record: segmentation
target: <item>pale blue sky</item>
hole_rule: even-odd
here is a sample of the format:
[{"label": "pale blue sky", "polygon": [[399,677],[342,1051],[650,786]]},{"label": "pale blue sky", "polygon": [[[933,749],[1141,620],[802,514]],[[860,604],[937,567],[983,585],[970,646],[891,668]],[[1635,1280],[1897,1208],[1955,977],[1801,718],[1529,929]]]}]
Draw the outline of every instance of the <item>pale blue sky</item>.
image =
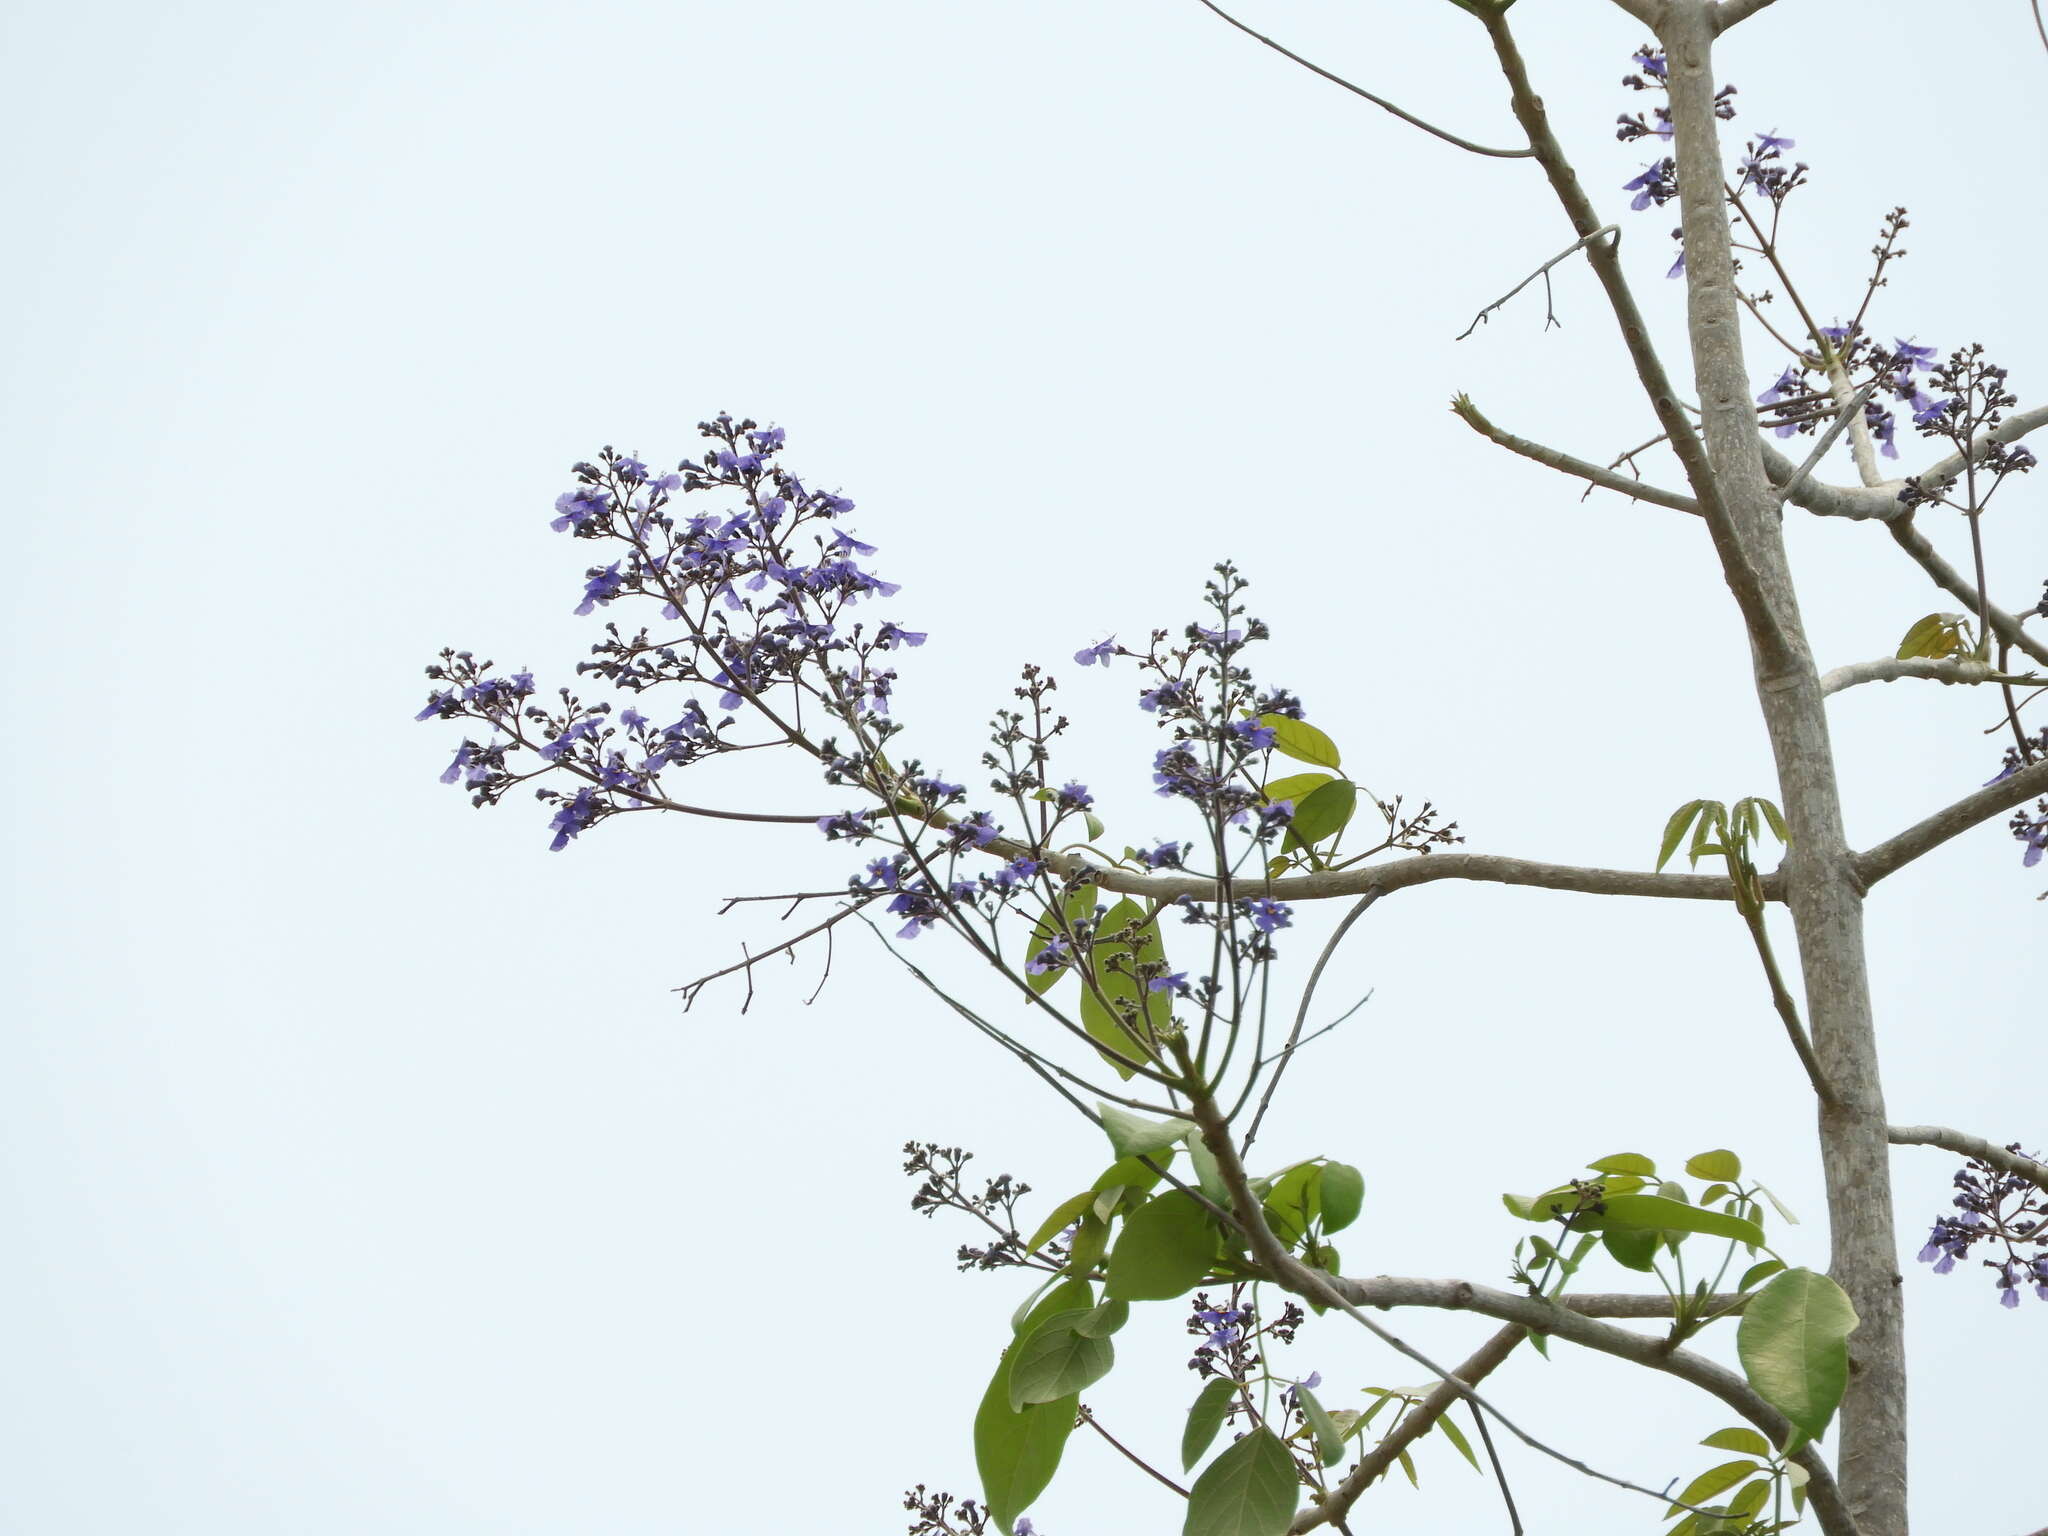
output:
[{"label": "pale blue sky", "polygon": [[[11,991],[0,1055],[0,1529],[28,1536],[898,1530],[911,1482],[972,1490],[967,1426],[1021,1285],[951,1272],[959,1231],[911,1217],[897,1149],[909,1137],[963,1143],[1057,1199],[1106,1161],[1093,1133],[854,945],[813,1008],[811,963],[680,1014],[670,989],[774,933],[769,914],[714,918],[721,897],[844,876],[847,858],[813,838],[626,819],[553,856],[538,807],[475,814],[435,781],[454,734],[411,722],[432,652],[451,642],[566,680],[595,622],[572,618],[584,556],[545,528],[567,466],[607,442],[673,461],[720,407],[782,422],[797,471],[852,495],[902,616],[934,637],[906,668],[901,711],[932,760],[967,769],[1022,660],[1053,662],[1114,839],[1170,835],[1128,675],[1072,674],[1075,646],[1184,622],[1212,560],[1238,558],[1275,633],[1263,668],[1299,691],[1374,789],[1437,799],[1482,851],[1641,866],[1676,803],[1770,789],[1734,615],[1691,520],[1576,489],[1473,438],[1443,407],[1465,388],[1504,426],[1601,460],[1651,434],[1589,281],[1562,269],[1552,332],[1533,293],[1463,344],[1470,316],[1570,238],[1531,166],[1464,158],[1263,51],[1189,0],[601,4],[14,7],[0,17],[12,205],[6,391]],[[1358,1270],[1501,1278],[1516,1230],[1495,1199],[1625,1147],[1670,1159],[1730,1144],[1806,1215],[1804,1256],[1826,1251],[1803,1090],[1732,919],[1572,896],[1432,886],[1382,903],[1346,950],[1339,981],[1376,997],[1292,1082],[1270,1153],[1348,1157],[1368,1173],[1367,1216],[1344,1249]],[[1894,0],[1841,10],[1785,0],[1725,45],[1747,127],[1791,133],[1816,170],[1791,238],[1817,305],[1848,308],[1881,214],[1903,201],[1916,225],[1876,323],[1885,334],[1990,344],[2032,404],[2048,357],[2037,284],[2048,69],[2018,0],[1942,14]],[[2040,884],[1992,827],[1881,887],[1871,913],[1894,1117],[2039,1138]],[[1995,1534],[2048,1521],[2027,1476],[1987,1477],[2033,1438],[2013,1367],[2039,1358],[2048,1306],[2001,1312],[1982,1279],[1908,1266],[1922,1519]],[[1476,26],[1450,6],[1247,0],[1247,20],[1480,139],[1511,132]],[[1853,838],[1872,844],[1990,775],[1985,700],[1902,683],[1836,705]],[[1562,1357],[1504,1370],[1496,1397],[1570,1450],[1654,1485],[1707,1464],[1684,1447],[1726,1417],[1639,1373]],[[1531,0],[1514,13],[1553,116],[1606,209],[1646,157],[1611,136],[1636,25],[1594,0]],[[1871,526],[1793,526],[1815,641],[1827,665],[1881,655],[1938,599]],[[1125,1365],[1092,1399],[1119,1433],[1170,1456],[1193,1378],[1165,1307],[1120,1336]],[[1034,1517],[1047,1536],[1175,1528],[1173,1501],[1083,1440]],[[1552,1531],[1643,1532],[1656,1512],[1508,1451],[1519,1494]],[[1439,1446],[1378,1518],[1424,1533],[1499,1521],[1495,1496]],[[2048,571],[2039,485],[2005,497],[1991,531],[1999,597],[2023,607]],[[1327,1325],[1294,1355],[1347,1395],[1416,1372]],[[1675,347],[1666,214],[1625,221],[1630,266]],[[1950,1158],[1899,1155],[1906,1255],[1945,1198]],[[704,792],[801,812],[836,808],[795,766]],[[1461,1355],[1484,1325],[1432,1316],[1411,1337]]]}]

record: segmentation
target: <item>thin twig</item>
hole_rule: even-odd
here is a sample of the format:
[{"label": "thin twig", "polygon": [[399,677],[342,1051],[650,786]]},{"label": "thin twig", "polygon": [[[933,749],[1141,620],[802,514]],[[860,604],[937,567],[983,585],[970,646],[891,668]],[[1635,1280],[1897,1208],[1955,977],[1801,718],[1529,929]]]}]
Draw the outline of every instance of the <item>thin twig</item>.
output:
[{"label": "thin twig", "polygon": [[[1306,981],[1286,1043],[1276,1057],[1277,1065],[1268,1080],[1250,1125],[1243,1139],[1241,1152],[1248,1153],[1302,1035],[1315,991],[1325,968],[1349,930],[1379,898],[1380,892],[1371,891],[1361,898],[1342,918],[1319,954]],[[1252,1069],[1256,1073],[1259,1063]]]},{"label": "thin twig", "polygon": [[1780,505],[1793,496],[1852,419],[1860,417],[1865,406],[1878,387],[1879,379],[1873,379],[1839,410],[1834,419],[1824,431],[1803,463],[1776,493]]},{"label": "thin twig", "polygon": [[1557,450],[1499,429],[1463,394],[1453,399],[1452,411],[1490,441],[1530,460],[1634,499],[1697,515],[1700,507],[1695,499],[1614,472],[1612,465],[1605,469]]},{"label": "thin twig", "polygon": [[1127,1448],[1104,1428],[1094,1417],[1086,1404],[1079,1406],[1078,1416],[1080,1421],[1088,1425],[1121,1454],[1154,1479],[1185,1498],[1191,1497],[1189,1491],[1159,1471]]},{"label": "thin twig", "polygon": [[[1615,246],[1619,243],[1619,227],[1609,224],[1586,234],[1533,271],[1505,295],[1480,310],[1466,330],[1454,339],[1460,341],[1470,336],[1481,324],[1486,322],[1491,312],[1500,309],[1538,277],[1546,274],[1559,263],[1602,235],[1613,235]],[[1547,309],[1545,330],[1556,324],[1554,313]]]},{"label": "thin twig", "polygon": [[1745,921],[1765,972],[1773,1003],[1814,1092],[1823,1104],[1833,1106],[1837,1098],[1825,1079],[1806,1030],[1800,1018],[1796,1002],[1790,995],[1775,959],[1761,910],[1744,912]]},{"label": "thin twig", "polygon": [[1479,145],[1435,126],[1291,51],[1273,39],[1258,32],[1224,11],[1210,0],[1200,0],[1201,4],[1234,27],[1289,59],[1443,141],[1478,155],[1501,158],[1530,157],[1534,152],[1531,148],[1503,149]]},{"label": "thin twig", "polygon": [[2001,780],[1987,785],[1880,844],[1855,857],[1857,877],[1868,887],[1961,833],[2048,790],[2048,758]]},{"label": "thin twig", "polygon": [[[752,998],[751,966],[756,962],[793,949],[809,938],[825,932],[866,905],[870,897],[838,910],[830,917],[787,941],[757,955],[749,953],[742,961],[672,989],[685,994],[684,1009],[688,1010],[706,985],[713,981],[742,970],[749,971],[749,985],[748,1004]],[[744,1004],[740,1012],[747,1011]]]},{"label": "thin twig", "polygon": [[1512,1536],[1524,1536],[1524,1530],[1510,1488],[1486,1423],[1486,1415],[1475,1406],[1472,1410],[1473,1417],[1493,1469],[1496,1482],[1501,1491],[1511,1523]]}]

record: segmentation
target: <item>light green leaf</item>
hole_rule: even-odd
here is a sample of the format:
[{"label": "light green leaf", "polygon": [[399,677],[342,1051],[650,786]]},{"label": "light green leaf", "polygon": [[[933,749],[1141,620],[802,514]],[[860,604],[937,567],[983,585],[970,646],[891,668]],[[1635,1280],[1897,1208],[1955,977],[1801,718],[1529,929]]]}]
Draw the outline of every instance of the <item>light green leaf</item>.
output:
[{"label": "light green leaf", "polygon": [[1181,1119],[1155,1120],[1099,1100],[1096,1106],[1102,1121],[1102,1126],[1119,1158],[1145,1157],[1161,1152],[1181,1141],[1196,1129],[1192,1123]]},{"label": "light green leaf", "polygon": [[[1165,1023],[1171,1010],[1164,994],[1148,994],[1134,970],[1141,961],[1165,959],[1155,919],[1147,917],[1146,908],[1130,898],[1122,898],[1102,916],[1090,954],[1080,1013],[1082,1026],[1091,1037],[1117,1055],[1104,1058],[1126,1080],[1135,1070],[1118,1059],[1146,1061],[1150,1054],[1125,1023],[1121,1007],[1128,1008],[1137,1020],[1149,1019],[1156,1024]],[[1131,928],[1136,923],[1135,944],[1110,937]]]},{"label": "light green leaf", "polygon": [[1105,1290],[1109,1297],[1122,1300],[1171,1300],[1182,1296],[1210,1272],[1220,1253],[1219,1233],[1207,1213],[1182,1191],[1171,1190],[1149,1201],[1125,1218],[1122,1234],[1111,1254]]},{"label": "light green leaf", "polygon": [[1782,1220],[1791,1225],[1799,1225],[1799,1218],[1787,1207],[1779,1199],[1768,1187],[1759,1184],[1756,1187],[1769,1201]]},{"label": "light green leaf", "polygon": [[1771,1453],[1771,1446],[1764,1436],[1754,1429],[1742,1425],[1717,1431],[1700,1442],[1703,1446],[1729,1450],[1755,1457],[1768,1459]]},{"label": "light green leaf", "polygon": [[1787,1268],[1781,1260],[1769,1259],[1754,1265],[1744,1273],[1738,1285],[1738,1290],[1745,1291]]},{"label": "light green leaf", "polygon": [[1129,1304],[1118,1299],[1104,1302],[1083,1314],[1073,1324],[1074,1331],[1082,1337],[1091,1339],[1106,1338],[1122,1328],[1129,1318]]},{"label": "light green leaf", "polygon": [[1191,1488],[1182,1536],[1284,1536],[1297,1508],[1300,1487],[1292,1457],[1277,1436],[1262,1426],[1230,1446],[1204,1471]]},{"label": "light green leaf", "polygon": [[1342,1230],[1356,1220],[1362,1208],[1364,1185],[1362,1172],[1352,1165],[1334,1161],[1323,1164],[1319,1185],[1322,1208],[1323,1230],[1327,1234]]},{"label": "light green leaf", "polygon": [[1282,1242],[1290,1246],[1299,1241],[1321,1214],[1320,1176],[1321,1164],[1311,1161],[1295,1165],[1277,1178],[1263,1200],[1269,1223]]},{"label": "light green leaf", "polygon": [[1084,812],[1084,818],[1090,841],[1098,841],[1103,837],[1105,830],[1104,823],[1092,812]]},{"label": "light green leaf", "polygon": [[1057,1470],[1067,1438],[1075,1426],[1079,1395],[1058,1402],[1030,1405],[1014,1413],[1008,1402],[1008,1360],[998,1367],[973,1421],[975,1454],[985,1502],[997,1530],[1010,1531],[1018,1518],[1044,1490]]},{"label": "light green leaf", "polygon": [[1091,1208],[1096,1198],[1096,1191],[1087,1191],[1072,1197],[1055,1208],[1034,1232],[1026,1246],[1028,1251],[1036,1251],[1052,1238],[1063,1232]]},{"label": "light green leaf", "polygon": [[1397,1453],[1397,1458],[1412,1487],[1419,1488],[1419,1481],[1414,1464],[1409,1451],[1405,1448]]},{"label": "light green leaf", "polygon": [[1896,652],[1897,659],[1952,657],[1964,650],[1961,628],[1965,617],[1957,613],[1932,613],[1919,620],[1908,629]]},{"label": "light green leaf", "polygon": [[1009,1372],[1008,1403],[1014,1413],[1028,1404],[1049,1403],[1076,1394],[1107,1374],[1114,1364],[1114,1347],[1107,1337],[1087,1337],[1075,1331],[1077,1321],[1096,1315],[1092,1312],[1065,1312],[1049,1317],[1015,1346]]},{"label": "light green leaf", "polygon": [[1230,1194],[1224,1183],[1216,1159],[1201,1136],[1198,1134],[1190,1137],[1186,1143],[1192,1165],[1196,1175],[1197,1186],[1206,1197],[1226,1210],[1230,1209]]},{"label": "light green leaf", "polygon": [[1659,872],[1671,858],[1690,827],[1694,819],[1709,802],[1702,800],[1694,800],[1680,807],[1668,820],[1663,834],[1655,867]]},{"label": "light green leaf", "polygon": [[1742,1167],[1740,1157],[1724,1148],[1697,1154],[1686,1162],[1685,1171],[1692,1177],[1732,1184],[1739,1181]]},{"label": "light green leaf", "polygon": [[1629,1269],[1645,1273],[1653,1271],[1655,1256],[1662,1242],[1662,1234],[1657,1231],[1645,1231],[1610,1225],[1601,1235],[1603,1245],[1616,1261]]},{"label": "light green leaf", "polygon": [[1447,1412],[1436,1421],[1438,1427],[1475,1471],[1482,1471],[1473,1451],[1463,1432]]},{"label": "light green leaf", "polygon": [[1761,1245],[1765,1239],[1761,1229],[1752,1223],[1719,1211],[1704,1209],[1660,1196],[1634,1194],[1610,1197],[1605,1202],[1604,1223],[1607,1227],[1621,1226],[1640,1230],[1693,1232],[1728,1238],[1749,1245]]},{"label": "light green leaf", "polygon": [[1228,1378],[1219,1377],[1210,1380],[1203,1386],[1190,1410],[1182,1441],[1181,1451],[1184,1470],[1191,1469],[1208,1448],[1222,1425],[1234,1393],[1234,1383]]},{"label": "light green leaf", "polygon": [[[1132,1194],[1142,1194],[1152,1189],[1160,1180],[1162,1174],[1136,1156],[1121,1158],[1097,1178],[1092,1188],[1098,1193],[1122,1186]],[[1169,1148],[1149,1156],[1148,1160],[1160,1170],[1171,1167],[1174,1152]]]},{"label": "light green leaf", "polygon": [[1275,714],[1267,714],[1260,717],[1260,723],[1275,731],[1275,750],[1295,759],[1333,770],[1341,767],[1341,756],[1336,746],[1326,734],[1306,722]]},{"label": "light green leaf", "polygon": [[[1093,885],[1084,885],[1069,893],[1062,903],[1068,927],[1093,918],[1097,901],[1097,891]],[[1055,938],[1061,936],[1061,928],[1051,912],[1047,910],[1035,923],[1024,960],[1027,964]],[[1035,993],[1044,994],[1071,971],[1072,966],[1063,966],[1040,974],[1025,973],[1026,984]]]},{"label": "light green leaf", "polygon": [[1656,1167],[1653,1160],[1640,1154],[1630,1153],[1619,1153],[1596,1160],[1586,1165],[1591,1169],[1600,1173],[1638,1175],[1649,1177],[1656,1177]]},{"label": "light green leaf", "polygon": [[1682,1512],[1685,1505],[1700,1505],[1760,1470],[1754,1461],[1740,1460],[1725,1463],[1715,1467],[1697,1477],[1684,1489],[1666,1512],[1667,1519]]},{"label": "light green leaf", "polygon": [[1737,1333],[1737,1351],[1750,1385],[1812,1440],[1821,1439],[1846,1387],[1848,1363],[1848,1337],[1859,1322],[1849,1298],[1833,1280],[1807,1269],[1791,1269],[1775,1277],[1745,1306]]},{"label": "light green leaf", "polygon": [[1264,800],[1269,804],[1285,800],[1294,802],[1297,806],[1309,795],[1318,789],[1336,781],[1330,773],[1312,772],[1292,775],[1269,781],[1264,788]]},{"label": "light green leaf", "polygon": [[[1102,1059],[1121,1079],[1128,1080],[1135,1074],[1135,1067],[1126,1063],[1148,1060],[1150,1053],[1133,1035],[1122,1019],[1103,1003],[1094,990],[1084,984],[1079,1009],[1080,1021],[1085,1032],[1104,1049]],[[1127,979],[1114,975],[1104,979],[1113,982]]]},{"label": "light green leaf", "polygon": [[1107,1221],[1091,1212],[1084,1216],[1077,1231],[1064,1268],[1067,1273],[1078,1278],[1085,1279],[1091,1274],[1106,1248],[1109,1230]]},{"label": "light green leaf", "polygon": [[1095,1303],[1092,1288],[1085,1279],[1060,1279],[1056,1277],[1019,1308],[1011,1321],[1013,1335],[1020,1339],[1051,1317],[1065,1311],[1090,1309]]},{"label": "light green leaf", "polygon": [[1729,1503],[1728,1510],[1738,1529],[1756,1515],[1769,1500],[1773,1481],[1767,1476],[1759,1478],[1743,1487]]},{"label": "light green leaf", "polygon": [[1323,786],[1296,803],[1290,831],[1304,848],[1323,841],[1342,831],[1354,814],[1357,802],[1357,788],[1349,780],[1337,779]]},{"label": "light green leaf", "polygon": [[1314,1435],[1322,1465],[1328,1467],[1336,1465],[1346,1455],[1342,1433],[1310,1389],[1297,1383],[1295,1394],[1305,1421]]}]

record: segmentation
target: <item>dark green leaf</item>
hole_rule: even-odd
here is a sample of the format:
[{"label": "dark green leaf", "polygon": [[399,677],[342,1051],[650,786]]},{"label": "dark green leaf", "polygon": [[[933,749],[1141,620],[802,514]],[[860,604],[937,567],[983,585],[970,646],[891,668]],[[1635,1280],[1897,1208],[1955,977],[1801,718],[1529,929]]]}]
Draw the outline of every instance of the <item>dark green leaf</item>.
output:
[{"label": "dark green leaf", "polygon": [[1198,1477],[1191,1490],[1182,1536],[1284,1536],[1297,1508],[1300,1487],[1291,1455],[1273,1432],[1261,1426],[1229,1447]]},{"label": "dark green leaf", "polygon": [[1610,1225],[1601,1235],[1603,1244],[1614,1259],[1629,1269],[1641,1272],[1649,1272],[1653,1269],[1655,1256],[1662,1242],[1661,1234],[1656,1231],[1644,1231]]},{"label": "dark green leaf", "polygon": [[1323,786],[1296,803],[1291,829],[1303,847],[1324,841],[1342,831],[1356,810],[1357,787],[1347,780],[1337,779]]},{"label": "dark green leaf", "polygon": [[1105,1290],[1109,1297],[1124,1300],[1170,1300],[1182,1296],[1210,1272],[1220,1253],[1219,1233],[1208,1214],[1183,1191],[1171,1190],[1149,1201],[1125,1218],[1122,1234],[1111,1254]]},{"label": "dark green leaf", "polygon": [[1724,1148],[1699,1154],[1689,1159],[1685,1166],[1686,1172],[1693,1177],[1732,1184],[1739,1181],[1742,1167],[1740,1157]]},{"label": "dark green leaf", "polygon": [[1282,1242],[1290,1246],[1300,1240],[1321,1213],[1320,1181],[1321,1165],[1312,1161],[1293,1166],[1275,1179],[1263,1202],[1271,1227]]},{"label": "dark green leaf", "polygon": [[1314,1435],[1322,1465],[1328,1467],[1336,1465],[1346,1455],[1342,1433],[1310,1389],[1298,1384],[1294,1390],[1305,1421]]},{"label": "dark green leaf", "polygon": [[1181,1445],[1183,1470],[1191,1469],[1204,1453],[1221,1427],[1234,1394],[1234,1384],[1230,1379],[1219,1377],[1210,1380],[1203,1386],[1190,1410]]},{"label": "dark green leaf", "polygon": [[1324,1163],[1319,1186],[1322,1206],[1323,1230],[1327,1233],[1339,1232],[1355,1221],[1361,1210],[1364,1191],[1363,1173],[1354,1166],[1339,1162]]},{"label": "dark green leaf", "polygon": [[1164,1151],[1187,1136],[1195,1129],[1191,1122],[1182,1119],[1154,1120],[1106,1102],[1098,1101],[1097,1108],[1102,1120],[1102,1125],[1119,1159],[1148,1156]]},{"label": "dark green leaf", "polygon": [[1737,1334],[1738,1354],[1750,1385],[1808,1437],[1820,1440],[1841,1398],[1848,1375],[1848,1337],[1859,1321],[1849,1298],[1833,1280],[1806,1269],[1791,1269],[1775,1277],[1745,1306]]},{"label": "dark green leaf", "polygon": [[1066,1440],[1075,1426],[1079,1396],[1052,1403],[1031,1405],[1013,1413],[1008,1402],[1008,1360],[997,1369],[973,1422],[975,1454],[985,1502],[997,1530],[1007,1531],[1049,1484],[1059,1464]]},{"label": "dark green leaf", "polygon": [[1076,1394],[1107,1374],[1114,1364],[1114,1347],[1107,1337],[1087,1337],[1074,1330],[1076,1322],[1096,1315],[1092,1312],[1064,1312],[1048,1318],[1014,1347],[1009,1373],[1008,1404],[1014,1412],[1028,1404],[1049,1403]]},{"label": "dark green leaf", "polygon": [[1333,770],[1341,767],[1341,756],[1335,745],[1325,733],[1306,722],[1275,714],[1261,716],[1261,723],[1275,731],[1275,750],[1295,759]]}]

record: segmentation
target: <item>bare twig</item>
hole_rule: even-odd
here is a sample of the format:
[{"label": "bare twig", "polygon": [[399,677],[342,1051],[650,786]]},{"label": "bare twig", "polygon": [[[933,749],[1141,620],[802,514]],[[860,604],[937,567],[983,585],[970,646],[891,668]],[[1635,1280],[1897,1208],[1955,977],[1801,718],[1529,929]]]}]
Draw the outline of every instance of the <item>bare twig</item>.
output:
[{"label": "bare twig", "polygon": [[2048,793],[2048,758],[1966,796],[1888,840],[1856,856],[1856,873],[1868,887],[1965,831],[2037,795]]},{"label": "bare twig", "polygon": [[1887,528],[1895,542],[1943,589],[1959,599],[1970,613],[1981,615],[1996,637],[2039,661],[2048,663],[2048,643],[2026,633],[2017,618],[1985,600],[1975,585],[1947,562],[1918,529],[1910,514],[1888,521]]},{"label": "bare twig", "polygon": [[1519,455],[1595,485],[1638,500],[1697,515],[1700,509],[1694,498],[1657,487],[1506,432],[1493,425],[1465,395],[1455,397],[1451,408],[1461,419],[1491,441]]},{"label": "bare twig", "polygon": [[1486,1421],[1486,1415],[1475,1407],[1472,1411],[1473,1418],[1492,1467],[1496,1483],[1501,1492],[1511,1524],[1511,1536],[1524,1536],[1524,1531],[1515,1502]]},{"label": "bare twig", "polygon": [[[1897,499],[1905,479],[1885,482],[1877,486],[1839,486],[1809,479],[1787,499],[1816,515],[1861,520],[1893,521],[1910,510]],[[1916,477],[1925,485],[1961,474],[1968,463],[1981,461],[1994,447],[2018,440],[2048,422],[2048,405],[2014,413],[1993,429],[1972,439],[1968,458],[1955,452],[1929,466]],[[1767,476],[1773,483],[1784,484],[1797,472],[1791,461],[1765,441],[1763,451]]]},{"label": "bare twig", "polygon": [[1820,436],[1805,460],[1777,492],[1777,498],[1781,505],[1796,493],[1844,429],[1855,419],[1859,419],[1864,408],[1878,386],[1878,380],[1874,378],[1841,407],[1834,419]]},{"label": "bare twig", "polygon": [[[1491,313],[1503,307],[1531,283],[1593,240],[1605,235],[1614,235],[1614,245],[1619,243],[1619,227],[1610,224],[1584,235],[1533,271],[1505,295],[1481,309],[1465,331],[1454,339],[1461,341],[1467,338],[1483,323],[1487,322]],[[1556,323],[1554,312],[1547,309],[1545,330]]]},{"label": "bare twig", "polygon": [[2002,673],[1988,662],[1962,657],[1952,658],[1884,658],[1845,665],[1823,674],[1821,684],[1824,695],[1831,695],[1862,684],[1912,678],[1938,681],[1946,685],[1992,683],[2028,685],[2048,681],[2036,675],[2013,675]]},{"label": "bare twig", "polygon": [[1504,149],[1480,145],[1437,127],[1295,53],[1271,38],[1258,32],[1224,11],[1210,0],[1200,0],[1201,4],[1232,26],[1289,59],[1435,137],[1478,155],[1501,158],[1529,157],[1533,152],[1530,148]]},{"label": "bare twig", "polygon": [[1189,1490],[1178,1484],[1131,1451],[1106,1430],[1095,1418],[1086,1404],[1079,1406],[1078,1417],[1127,1459],[1153,1478],[1184,1498],[1190,1497]]},{"label": "bare twig", "polygon": [[1290,1032],[1262,1094],[1256,1111],[1242,1141],[1241,1151],[1248,1153],[1295,1050],[1301,1039],[1315,991],[1326,966],[1349,931],[1379,897],[1381,893],[1376,890],[1367,893],[1342,918],[1319,954],[1305,983]]},{"label": "bare twig", "polygon": [[[862,909],[873,898],[866,898],[838,910],[831,916],[781,944],[758,954],[749,954],[740,962],[705,975],[671,990],[682,993],[685,1012],[691,1007],[705,986],[715,980],[742,970],[749,972],[748,1005],[752,999],[751,966],[778,953],[790,952],[806,940],[820,933],[826,933],[838,923]],[[746,1004],[739,1011],[746,1013]]]},{"label": "bare twig", "polygon": [[1933,1146],[1974,1159],[2026,1180],[2048,1191],[2048,1166],[2032,1158],[2016,1153],[1982,1138],[1941,1125],[1888,1126],[1887,1139],[1891,1144]]}]

